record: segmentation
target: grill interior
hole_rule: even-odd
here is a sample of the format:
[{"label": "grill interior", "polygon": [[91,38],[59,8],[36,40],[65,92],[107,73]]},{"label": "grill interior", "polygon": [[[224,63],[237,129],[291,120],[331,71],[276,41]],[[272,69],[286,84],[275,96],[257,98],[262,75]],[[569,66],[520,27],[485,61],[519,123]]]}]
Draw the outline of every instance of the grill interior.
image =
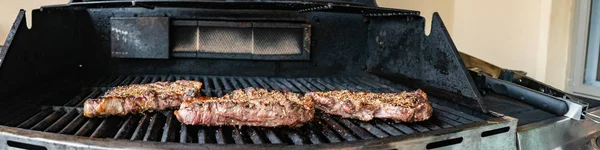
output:
[{"label": "grill interior", "polygon": [[285,144],[296,145],[330,143],[368,139],[383,138],[393,136],[404,136],[416,133],[455,127],[481,121],[486,118],[473,114],[471,115],[446,106],[444,100],[429,96],[435,111],[432,118],[427,121],[415,123],[397,123],[390,121],[377,119],[367,122],[327,115],[317,111],[315,119],[299,128],[278,127],[280,128],[223,126],[219,127],[195,126],[190,126],[179,123],[173,114],[173,110],[130,115],[122,117],[94,118],[87,118],[82,115],[82,106],[85,99],[97,97],[112,87],[122,85],[163,81],[174,81],[180,79],[203,81],[202,94],[208,96],[221,96],[232,90],[248,87],[256,87],[279,90],[289,90],[294,92],[303,93],[309,91],[321,91],[343,89],[377,92],[392,92],[410,89],[373,76],[355,76],[303,78],[208,76],[188,75],[121,75],[105,77],[93,80],[67,81],[45,84],[41,88],[62,84],[81,87],[79,91],[68,91],[66,87],[56,88],[43,94],[21,94],[13,99],[27,99],[15,104],[7,105],[5,100],[5,109],[0,110],[0,121],[3,125],[40,131],[97,138],[106,138],[130,140],[189,143],[236,144]]}]

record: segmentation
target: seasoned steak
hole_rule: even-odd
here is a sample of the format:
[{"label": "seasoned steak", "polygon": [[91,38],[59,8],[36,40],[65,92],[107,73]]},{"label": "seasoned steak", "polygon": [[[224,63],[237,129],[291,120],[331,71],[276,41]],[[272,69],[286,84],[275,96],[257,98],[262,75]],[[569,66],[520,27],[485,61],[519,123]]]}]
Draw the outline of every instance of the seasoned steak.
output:
[{"label": "seasoned steak", "polygon": [[390,119],[399,122],[414,122],[427,120],[431,117],[433,109],[431,105],[428,101],[426,93],[421,90],[417,90],[412,92],[390,93],[381,93],[359,92],[344,90],[339,91],[319,92],[309,92],[304,95],[314,98],[315,107],[327,113],[335,115],[339,115],[345,118],[354,118],[364,121],[368,121],[374,118],[381,118]]},{"label": "seasoned steak", "polygon": [[183,102],[179,110],[175,111],[175,115],[180,122],[190,125],[206,125],[210,126],[229,125],[239,125],[272,127],[281,126],[288,126],[297,127],[302,125],[302,123],[309,121],[313,118],[314,112],[313,103],[309,97],[303,97],[299,94],[287,91],[279,91],[275,90],[269,91],[265,89],[255,88],[247,88],[242,90],[236,90],[220,98],[212,97],[203,97],[197,98]]},{"label": "seasoned steak", "polygon": [[160,110],[177,107],[184,101],[197,96],[202,85],[202,83],[197,81],[179,80],[174,82],[158,82],[146,84],[135,84],[124,86],[118,86],[109,91],[105,92],[104,95],[96,99],[88,99],[84,104],[84,116],[89,117],[101,117],[113,115],[123,116],[129,113],[140,113],[145,111]]}]

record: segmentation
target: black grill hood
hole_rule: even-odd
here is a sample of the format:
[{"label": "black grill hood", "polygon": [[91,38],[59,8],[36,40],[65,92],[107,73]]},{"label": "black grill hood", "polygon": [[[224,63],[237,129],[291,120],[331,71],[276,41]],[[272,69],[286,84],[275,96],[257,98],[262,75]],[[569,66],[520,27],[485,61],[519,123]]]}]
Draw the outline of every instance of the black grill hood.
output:
[{"label": "black grill hood", "polygon": [[[376,0],[300,0],[302,1],[296,0],[144,0],[147,1],[163,1],[161,2],[170,1],[174,1],[195,2],[226,2],[230,3],[237,2],[280,2],[287,3],[291,2],[306,3],[327,3],[344,4],[361,6],[365,6],[376,7],[377,5],[375,1]],[[133,0],[72,0],[71,3],[84,2],[130,2]]]}]

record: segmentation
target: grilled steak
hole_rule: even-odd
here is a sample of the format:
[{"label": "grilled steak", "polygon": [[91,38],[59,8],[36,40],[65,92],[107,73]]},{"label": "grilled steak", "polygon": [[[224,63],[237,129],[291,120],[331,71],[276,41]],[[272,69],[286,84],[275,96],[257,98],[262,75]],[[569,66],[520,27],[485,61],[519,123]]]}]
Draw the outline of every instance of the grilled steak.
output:
[{"label": "grilled steak", "polygon": [[365,121],[371,120],[374,118],[381,118],[390,119],[399,122],[414,122],[427,120],[432,114],[433,109],[427,98],[426,94],[421,90],[417,90],[412,92],[392,93],[380,93],[358,92],[343,90],[339,91],[319,92],[309,92],[305,95],[314,98],[316,108],[330,114],[339,115],[345,118],[353,118]]},{"label": "grilled steak", "polygon": [[197,96],[202,83],[197,81],[180,80],[173,82],[158,82],[146,84],[135,84],[124,86],[118,86],[107,92],[102,96],[96,99],[88,99],[84,104],[84,116],[89,117],[100,117],[114,115],[118,115],[122,116],[131,113],[140,113],[145,111],[158,110],[163,110],[169,108],[178,107],[184,100]]},{"label": "grilled steak", "polygon": [[286,91],[275,91],[277,90],[267,91],[266,89],[254,88],[247,88],[242,90],[236,90],[220,98],[212,97],[203,97],[197,98],[183,102],[179,110],[175,111],[175,115],[180,122],[190,125],[207,125],[211,126],[226,125],[239,125],[272,127],[279,126],[291,126],[296,127],[301,126],[303,122],[309,121],[313,118],[314,112],[313,103],[309,97],[303,97],[299,94]]}]

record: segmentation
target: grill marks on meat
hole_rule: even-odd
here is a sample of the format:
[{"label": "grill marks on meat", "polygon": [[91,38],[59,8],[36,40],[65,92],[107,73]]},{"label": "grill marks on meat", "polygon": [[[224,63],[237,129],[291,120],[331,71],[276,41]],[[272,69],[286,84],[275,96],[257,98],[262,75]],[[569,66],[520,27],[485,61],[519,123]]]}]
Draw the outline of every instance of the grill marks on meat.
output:
[{"label": "grill marks on meat", "polygon": [[207,125],[211,126],[226,125],[236,125],[259,126],[271,127],[282,126],[300,126],[305,122],[310,121],[314,115],[314,108],[312,98],[308,97],[303,97],[299,94],[287,91],[280,91],[274,90],[270,91],[260,88],[247,88],[242,90],[236,90],[220,98],[210,97],[201,97],[186,101],[182,103],[179,110],[175,111],[175,115],[180,122],[190,125]]},{"label": "grill marks on meat", "polygon": [[102,96],[96,99],[89,99],[84,102],[84,116],[89,117],[102,117],[114,115],[123,116],[129,113],[138,113],[155,110],[163,110],[169,108],[178,107],[181,103],[187,99],[190,99],[197,96],[202,85],[202,83],[197,81],[180,80],[173,82],[158,82],[146,84],[135,84],[124,86],[118,86],[107,92]]},{"label": "grill marks on meat", "polygon": [[309,92],[305,95],[314,98],[316,108],[330,114],[339,115],[345,118],[354,118],[364,121],[368,121],[377,118],[391,119],[397,122],[414,122],[427,120],[431,117],[433,109],[431,105],[428,101],[427,96],[422,90],[418,90],[411,92],[404,91],[400,93],[381,93],[359,92],[344,90],[339,91],[319,92]]}]

